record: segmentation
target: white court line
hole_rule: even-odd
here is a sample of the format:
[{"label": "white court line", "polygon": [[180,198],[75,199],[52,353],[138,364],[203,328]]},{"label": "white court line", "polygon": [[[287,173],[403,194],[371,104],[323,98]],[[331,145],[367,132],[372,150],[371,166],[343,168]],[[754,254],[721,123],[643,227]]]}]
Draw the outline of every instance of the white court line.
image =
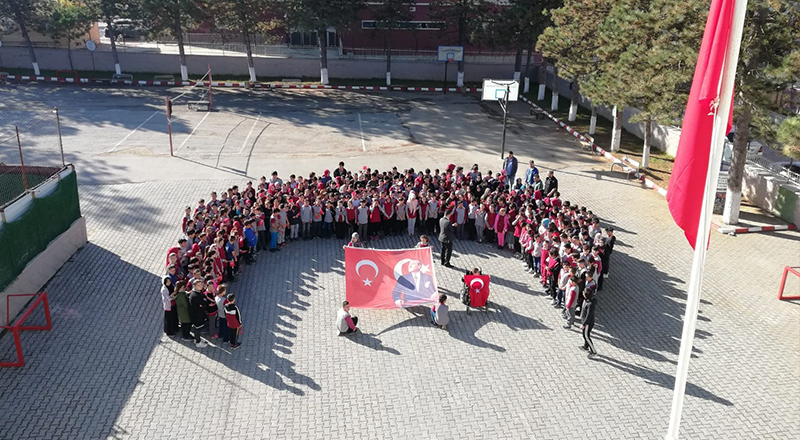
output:
[{"label": "white court line", "polygon": [[175,151],[179,151],[186,143],[189,139],[204,121],[208,116],[211,112],[207,112],[203,118],[201,120],[194,128],[191,132],[183,141],[180,145]]},{"label": "white court line", "polygon": [[259,120],[262,113],[260,111],[258,115],[258,116],[245,139],[241,148],[238,154],[242,154],[253,132],[253,131],[257,124]]},{"label": "white court line", "polygon": [[120,145],[132,135],[140,128],[146,124],[149,121],[157,114],[161,112],[162,111],[156,111],[143,122],[129,133],[113,147],[105,153],[110,153],[114,151]]},{"label": "white court line", "polygon": [[365,152],[366,150],[363,131],[362,121],[360,113],[358,113],[359,126],[361,135],[362,150]]}]

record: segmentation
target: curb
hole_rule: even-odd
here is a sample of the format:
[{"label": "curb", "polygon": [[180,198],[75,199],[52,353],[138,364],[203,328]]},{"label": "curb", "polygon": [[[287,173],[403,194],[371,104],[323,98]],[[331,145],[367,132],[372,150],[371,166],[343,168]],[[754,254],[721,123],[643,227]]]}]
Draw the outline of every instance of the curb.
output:
[{"label": "curb", "polygon": [[[641,182],[645,184],[647,188],[655,190],[665,198],[668,192],[659,186],[651,180],[645,177],[637,171],[631,168],[619,159],[599,146],[592,142],[592,150],[598,152],[613,163],[619,164],[622,168],[631,173]],[[523,96],[519,96],[523,101],[538,110],[543,112],[548,117],[576,138],[585,142],[591,142],[590,139],[580,133],[528,99]]]},{"label": "curb", "polygon": [[[720,233],[725,234],[736,234],[756,232],[768,232],[784,230],[798,230],[795,224],[753,227],[748,228],[740,227],[719,225],[712,222],[711,227]],[[619,165],[624,169],[636,176],[646,187],[655,190],[662,196],[666,198],[668,192],[656,184],[651,180],[645,177],[635,170],[629,167],[622,161],[592,142],[591,144],[593,151],[599,152],[607,159],[614,163]],[[520,99],[541,112],[579,140],[586,142],[591,142],[588,138],[580,133],[525,97],[520,94]]]},{"label": "curb", "polygon": [[[269,83],[261,84],[262,83],[252,84],[248,82],[225,82],[211,81],[210,85],[214,87],[246,88],[257,89],[321,89],[344,90],[391,91],[436,92],[444,92],[444,87],[417,87],[395,86],[343,86],[321,85]],[[65,78],[41,76],[31,76],[9,75],[3,78],[10,80],[36,82],[73,83],[78,84],[101,84],[147,86],[182,86],[209,85],[208,81],[143,81],[79,78],[76,82],[75,78]],[[482,87],[455,88],[447,88],[447,92],[482,92]]]},{"label": "curb", "polygon": [[777,225],[754,227],[747,228],[730,226],[722,226],[712,222],[712,227],[720,233],[725,234],[737,234],[755,232],[767,232],[787,230],[797,230],[797,228],[794,224],[782,225]]}]

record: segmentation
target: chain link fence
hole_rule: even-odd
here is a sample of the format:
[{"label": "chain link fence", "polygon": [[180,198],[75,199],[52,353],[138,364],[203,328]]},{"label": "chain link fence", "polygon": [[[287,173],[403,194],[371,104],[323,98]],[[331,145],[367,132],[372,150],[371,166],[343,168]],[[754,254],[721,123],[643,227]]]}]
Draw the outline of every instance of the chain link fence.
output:
[{"label": "chain link fence", "polygon": [[65,166],[60,133],[60,122],[57,109],[47,110],[27,110],[5,109],[0,111],[0,209],[32,190],[39,184],[55,174]]}]

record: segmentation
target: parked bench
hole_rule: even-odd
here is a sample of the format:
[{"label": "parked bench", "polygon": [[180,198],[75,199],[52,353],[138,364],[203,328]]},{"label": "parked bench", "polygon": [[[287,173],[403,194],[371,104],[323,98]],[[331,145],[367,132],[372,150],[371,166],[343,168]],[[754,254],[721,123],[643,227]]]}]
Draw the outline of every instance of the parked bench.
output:
[{"label": "parked bench", "polygon": [[117,81],[133,81],[133,75],[131,74],[113,74],[112,77],[112,82]]},{"label": "parked bench", "polygon": [[155,75],[153,80],[156,81],[167,81],[174,82],[174,80],[175,80],[173,75]]},{"label": "parked bench", "polygon": [[636,176],[639,172],[639,168],[640,164],[636,161],[627,157],[628,156],[623,156],[622,160],[616,160],[611,166],[611,171],[613,171],[615,166],[619,166],[621,171],[626,172],[628,180],[632,176]]},{"label": "parked bench", "polygon": [[204,100],[200,100],[196,101],[189,101],[187,106],[189,110],[199,111],[198,110],[210,111],[210,101]]},{"label": "parked bench", "polygon": [[546,119],[546,116],[544,112],[540,109],[535,108],[531,108],[530,113],[530,115],[535,117],[537,120],[542,119]]}]

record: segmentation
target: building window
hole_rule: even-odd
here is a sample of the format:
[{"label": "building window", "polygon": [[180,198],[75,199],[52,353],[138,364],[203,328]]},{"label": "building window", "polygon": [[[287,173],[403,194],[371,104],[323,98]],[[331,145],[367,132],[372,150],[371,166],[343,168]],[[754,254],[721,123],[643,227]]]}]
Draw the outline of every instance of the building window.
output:
[{"label": "building window", "polygon": [[[309,32],[295,31],[290,33],[289,38],[289,46],[318,46],[317,37],[317,32]],[[339,47],[339,39],[337,33],[329,29],[327,32],[327,45],[330,47]]]},{"label": "building window", "polygon": [[[394,29],[405,30],[441,30],[446,28],[445,22],[426,21],[404,21],[395,23]],[[362,20],[362,29],[367,29],[371,30],[380,29],[388,29],[390,23],[386,21],[370,20]]]}]

